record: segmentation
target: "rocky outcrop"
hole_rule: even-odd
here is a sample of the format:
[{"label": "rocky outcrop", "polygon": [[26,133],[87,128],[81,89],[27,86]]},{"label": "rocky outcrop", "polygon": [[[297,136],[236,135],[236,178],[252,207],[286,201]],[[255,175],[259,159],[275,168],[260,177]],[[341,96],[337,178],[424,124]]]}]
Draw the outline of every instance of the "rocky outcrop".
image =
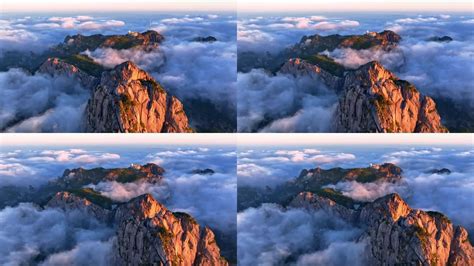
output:
[{"label": "rocky outcrop", "polygon": [[115,259],[118,265],[228,265],[225,259],[221,258],[220,254],[220,250],[216,243],[213,232],[208,228],[203,228],[189,215],[182,213],[173,213],[160,204],[149,193],[136,198],[125,204],[117,208],[115,216],[115,221],[118,225],[116,246],[117,250]]},{"label": "rocky outcrop", "polygon": [[205,175],[212,175],[216,172],[215,171],[209,168],[205,168],[207,169],[195,169],[191,171],[192,174]]},{"label": "rocky outcrop", "polygon": [[49,200],[45,207],[50,208],[59,208],[65,211],[74,211],[74,210],[82,212],[104,223],[109,223],[111,218],[111,211],[101,207],[93,203],[89,200],[85,198],[81,197],[69,192],[57,192],[50,201]]},{"label": "rocky outcrop", "polygon": [[427,173],[443,175],[448,175],[452,173],[450,169],[446,168],[442,168],[440,169],[433,169],[427,172]]},{"label": "rocky outcrop", "polygon": [[217,39],[213,36],[208,36],[206,37],[197,37],[192,40],[195,42],[204,42],[211,43],[217,41]]},{"label": "rocky outcrop", "polygon": [[328,211],[346,221],[365,230],[360,237],[360,241],[366,241],[365,257],[369,259],[371,265],[472,265],[474,261],[474,250],[468,239],[466,230],[461,227],[454,227],[451,221],[441,213],[413,209],[397,194],[391,194],[366,204],[358,209],[347,208],[331,200],[325,199],[308,192],[299,195],[292,202],[291,207],[301,207]]},{"label": "rocky outcrop", "polygon": [[128,61],[117,66],[112,70],[103,73],[99,84],[93,93],[86,107],[84,127],[86,132],[151,132],[155,133],[192,132],[182,104],[176,97],[170,95],[146,72],[140,69],[133,63]]},{"label": "rocky outcrop", "polygon": [[290,202],[289,206],[295,208],[302,208],[314,210],[318,211],[321,210],[331,213],[347,221],[352,222],[356,222],[355,210],[345,207],[337,203],[333,200],[326,197],[320,196],[314,193],[310,192],[301,192]]},{"label": "rocky outcrop", "polygon": [[185,213],[169,211],[166,207],[158,202],[149,194],[145,194],[133,199],[110,210],[104,208],[91,202],[87,199],[68,192],[59,192],[46,204],[45,208],[58,208],[68,211],[79,211],[91,216],[102,222],[113,225],[116,230],[116,237],[114,241],[111,264],[120,265],[173,265],[198,266],[203,265],[224,266],[228,265],[226,259],[222,257],[213,232],[210,228],[200,226],[193,217]]},{"label": "rocky outcrop", "polygon": [[428,41],[439,42],[450,42],[454,40],[449,36],[441,36],[443,37],[438,36],[434,36],[430,38],[429,37]]},{"label": "rocky outcrop", "polygon": [[286,74],[290,74],[296,77],[309,77],[315,80],[320,80],[329,88],[335,91],[339,90],[342,86],[343,78],[332,74],[327,71],[320,66],[298,58],[289,59],[280,69],[280,72]]},{"label": "rocky outcrop", "polygon": [[374,61],[362,66],[357,70],[348,72],[345,76],[342,90],[342,95],[339,100],[339,104],[334,117],[334,130],[338,132],[405,132],[409,133],[418,132],[447,132],[447,130],[442,124],[434,102],[430,97],[421,95],[413,85],[403,80],[398,79],[394,74],[387,70],[380,64]]},{"label": "rocky outcrop", "polygon": [[58,58],[49,58],[39,67],[38,72],[43,74],[47,74],[54,77],[64,76],[70,78],[77,80],[82,87],[91,90],[97,85],[98,79],[95,77],[83,71],[74,65],[68,63]]},{"label": "rocky outcrop", "polygon": [[[428,212],[412,209],[396,194],[391,194],[377,200],[373,204],[368,204],[361,212],[359,221],[368,225],[366,235],[369,240],[368,250],[374,264],[394,265],[405,264],[431,265],[472,265],[474,261],[474,249],[467,239],[467,234],[463,228],[455,229],[449,219],[441,213],[435,212]],[[455,262],[458,264],[449,264],[449,261]]]}]

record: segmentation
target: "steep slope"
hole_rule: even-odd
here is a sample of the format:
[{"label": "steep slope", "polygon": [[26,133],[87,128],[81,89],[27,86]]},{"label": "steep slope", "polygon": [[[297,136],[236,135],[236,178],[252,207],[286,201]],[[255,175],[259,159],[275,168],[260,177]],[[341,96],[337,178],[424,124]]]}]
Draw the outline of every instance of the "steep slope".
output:
[{"label": "steep slope", "polygon": [[443,133],[449,131],[443,126],[435,104],[432,98],[422,95],[411,83],[399,79],[393,74],[376,61],[370,62],[354,70],[346,69],[325,55],[313,55],[305,60],[298,58],[289,59],[281,68],[279,72],[297,77],[305,76],[322,81],[326,86],[339,94],[338,106],[333,118],[333,129],[337,132],[398,132],[413,133],[424,132]]},{"label": "steep slope", "polygon": [[294,208],[305,208],[313,210],[323,210],[332,213],[356,226],[365,228],[365,232],[359,237],[361,241],[367,240],[368,245],[365,250],[365,257],[369,260],[371,265],[472,265],[474,261],[474,250],[468,239],[466,230],[459,226],[455,227],[447,217],[437,212],[429,212],[413,209],[397,194],[391,194],[381,198],[358,209],[347,208],[330,199],[316,195],[310,192],[302,192],[289,205]]},{"label": "steep slope", "polygon": [[165,132],[192,132],[182,105],[178,99],[170,95],[146,72],[140,69],[133,63],[129,61],[116,66],[113,70],[102,73],[99,85],[95,89],[86,107],[85,114],[84,128],[86,132],[152,132],[156,133]]},{"label": "steep slope", "polygon": [[339,100],[339,105],[335,114],[334,127],[337,132],[447,132],[447,129],[442,125],[440,117],[436,109],[436,105],[430,97],[421,95],[413,85],[406,81],[398,79],[394,74],[387,70],[379,63],[374,61],[362,66],[357,70],[348,72],[344,79],[344,84],[341,90],[343,94]]},{"label": "steep slope", "polygon": [[151,195],[146,194],[136,198],[125,204],[118,207],[115,213],[115,222],[118,226],[117,233],[117,245],[116,260],[119,265],[140,265],[147,264],[170,265],[228,265],[225,259],[220,256],[220,250],[215,241],[213,232],[208,227],[202,228],[190,215],[183,213],[174,213],[168,210],[154,199]]},{"label": "steep slope", "polygon": [[47,74],[54,77],[63,76],[69,77],[77,80],[82,87],[88,89],[92,90],[97,84],[98,80],[95,76],[89,74],[76,66],[69,63],[64,60],[57,58],[49,58],[39,67],[38,72],[43,74]]},{"label": "steep slope", "polygon": [[169,211],[165,206],[158,202],[149,194],[139,196],[111,210],[102,207],[86,198],[67,192],[59,192],[47,203],[46,208],[60,208],[66,211],[79,211],[100,221],[112,225],[116,230],[116,237],[113,247],[111,264],[120,265],[201,265],[228,265],[226,259],[222,257],[213,232],[210,228],[200,226],[193,217],[185,213]]}]

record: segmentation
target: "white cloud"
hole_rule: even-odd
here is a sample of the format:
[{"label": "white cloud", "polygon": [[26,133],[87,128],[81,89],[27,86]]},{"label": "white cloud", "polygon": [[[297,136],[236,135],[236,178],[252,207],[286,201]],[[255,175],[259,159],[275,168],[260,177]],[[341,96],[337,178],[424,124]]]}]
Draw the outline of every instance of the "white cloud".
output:
[{"label": "white cloud", "polygon": [[[338,265],[344,265],[349,262],[354,265],[362,265],[364,243],[356,243],[355,239],[361,231],[356,229],[327,213],[321,212],[313,212],[300,209],[284,209],[272,204],[265,204],[256,209],[251,208],[239,213],[237,217],[238,229],[238,252],[239,264],[246,265],[283,265],[288,258],[300,261],[303,266],[305,262],[316,262],[315,257],[310,255],[318,251],[326,255],[318,258],[332,258],[329,264]],[[347,247],[347,249],[339,249],[335,247]]]},{"label": "white cloud", "polygon": [[438,20],[437,18],[433,17],[418,17],[416,18],[407,18],[399,19],[395,20],[395,24],[396,23],[408,24],[417,23],[434,22]]},{"label": "white cloud", "polygon": [[272,174],[271,170],[265,167],[252,163],[248,163],[246,164],[238,164],[237,167],[237,173],[239,177],[252,177],[267,176]]},{"label": "white cloud", "polygon": [[56,23],[38,23],[33,26],[39,28],[60,28],[69,29],[90,30],[94,30],[111,28],[116,27],[121,27],[125,25],[125,22],[117,20],[96,20],[90,16],[78,16],[74,17],[50,17],[47,21]]},{"label": "white cloud", "polygon": [[0,163],[0,182],[3,182],[8,183],[7,180],[2,180],[3,178],[1,177],[7,177],[5,176],[12,177],[18,177],[27,176],[35,174],[35,170],[31,168],[20,163]]}]

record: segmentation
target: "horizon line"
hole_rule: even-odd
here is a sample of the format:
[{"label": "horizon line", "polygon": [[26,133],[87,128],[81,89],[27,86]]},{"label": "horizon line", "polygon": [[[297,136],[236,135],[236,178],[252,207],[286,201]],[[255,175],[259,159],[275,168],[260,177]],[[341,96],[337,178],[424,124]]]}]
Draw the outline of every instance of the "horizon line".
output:
[{"label": "horizon line", "polygon": [[0,137],[0,143],[2,147],[25,146],[39,146],[80,145],[84,146],[95,145],[206,145],[233,145],[237,147],[242,146],[279,146],[302,145],[343,145],[350,146],[367,145],[371,146],[408,145],[455,145],[472,146],[474,142],[474,136],[469,133],[447,133],[417,134],[409,133],[385,134],[359,133],[355,134],[347,133],[327,133],[323,134],[317,133],[240,133],[236,134],[228,133],[168,134],[128,134],[106,133],[65,133],[61,134],[51,133],[30,133],[26,134],[10,133],[2,133]]}]

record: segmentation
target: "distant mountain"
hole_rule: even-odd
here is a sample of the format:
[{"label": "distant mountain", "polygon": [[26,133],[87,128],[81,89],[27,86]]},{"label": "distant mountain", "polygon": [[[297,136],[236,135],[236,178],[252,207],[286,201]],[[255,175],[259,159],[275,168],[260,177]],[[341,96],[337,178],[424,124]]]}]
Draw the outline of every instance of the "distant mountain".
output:
[{"label": "distant mountain", "polygon": [[322,52],[326,51],[330,52],[338,48],[349,48],[357,50],[361,50],[373,48],[378,49],[389,50],[396,46],[400,41],[401,37],[393,31],[386,30],[379,33],[371,32],[361,35],[341,35],[337,34],[325,36],[317,35],[303,36],[298,43],[274,55],[267,53],[262,55],[254,52],[245,51],[238,54],[238,71],[243,72],[247,72],[255,68],[263,68],[272,72],[276,72],[286,61],[292,58],[300,58],[311,57]]},{"label": "distant mountain", "polygon": [[143,50],[150,50],[158,47],[165,39],[162,35],[155,31],[150,30],[142,33],[130,32],[125,35],[106,35],[98,34],[87,36],[79,34],[71,36],[66,36],[63,42],[57,45],[52,47],[41,53],[25,53],[18,51],[5,51],[0,62],[0,71],[5,71],[12,67],[22,68],[28,70],[32,73],[36,71],[49,58],[58,58],[72,65],[76,66],[87,73],[96,77],[100,77],[103,67],[96,63],[89,57],[80,53],[88,50],[92,51],[98,48],[111,48],[119,50],[133,48]]},{"label": "distant mountain", "polygon": [[238,186],[238,209],[241,210],[251,207],[257,207],[266,202],[276,203],[286,205],[297,195],[301,192],[308,191],[316,193],[322,193],[326,195],[329,193],[336,197],[343,196],[340,193],[328,190],[323,187],[343,181],[356,181],[361,183],[374,182],[396,182],[401,180],[402,169],[395,165],[390,163],[386,163],[381,165],[373,165],[363,168],[357,168],[345,169],[341,168],[323,169],[319,168],[302,170],[298,177],[279,185],[274,188],[260,188],[249,186]]},{"label": "distant mountain", "polygon": [[129,167],[125,168],[114,168],[108,169],[100,167],[89,169],[80,168],[72,169],[66,169],[61,177],[54,179],[43,185],[36,188],[30,187],[4,186],[0,187],[0,208],[7,206],[14,206],[20,202],[32,202],[40,205],[44,205],[52,197],[58,192],[65,191],[78,194],[90,200],[103,207],[109,207],[114,203],[109,199],[105,199],[102,197],[98,197],[97,193],[91,189],[85,188],[88,185],[95,185],[101,182],[111,181],[115,181],[120,183],[124,183],[140,181],[151,183],[158,183],[162,182],[165,170],[156,164],[149,163],[144,165],[133,164]]}]

